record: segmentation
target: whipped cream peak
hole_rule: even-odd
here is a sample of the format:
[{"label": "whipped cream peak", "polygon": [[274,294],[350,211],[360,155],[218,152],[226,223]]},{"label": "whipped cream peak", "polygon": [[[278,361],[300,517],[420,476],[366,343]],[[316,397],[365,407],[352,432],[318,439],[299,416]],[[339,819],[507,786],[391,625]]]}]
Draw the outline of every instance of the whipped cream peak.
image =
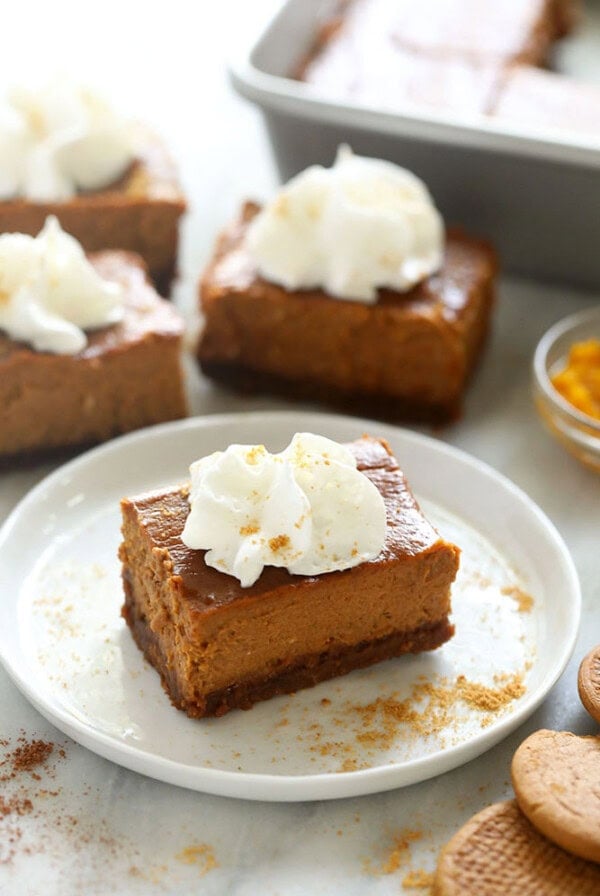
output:
[{"label": "whipped cream peak", "polygon": [[265,566],[285,567],[291,574],[313,575],[347,569],[378,556],[384,546],[386,531],[386,513],[383,498],[373,483],[357,469],[355,457],[349,449],[319,435],[298,432],[282,453],[270,454],[263,445],[234,445],[196,461],[191,466],[190,510],[181,538],[190,549],[204,549],[206,565],[237,578],[243,587],[249,587],[259,578]]},{"label": "whipped cream peak", "polygon": [[80,243],[62,230],[57,219],[51,215],[36,238],[16,232],[0,235],[0,328],[12,339],[29,343],[35,350],[61,354],[77,354],[88,344],[85,331],[117,323],[123,317],[123,288],[118,284],[103,280],[88,260]]},{"label": "whipped cream peak", "polygon": [[40,89],[22,87],[12,89],[0,109],[0,199],[9,199],[17,195],[36,202],[68,200],[80,190],[100,189],[116,181],[124,172],[135,156],[130,129],[126,121],[100,96],[64,77],[56,77]]},{"label": "whipped cream peak", "polygon": [[335,298],[375,303],[379,288],[407,291],[440,268],[444,249],[444,228],[442,219],[424,183],[411,172],[388,161],[357,156],[346,146],[340,146],[333,168],[311,166],[288,182],[254,219],[248,231],[247,246],[261,276],[290,290],[322,288]]}]

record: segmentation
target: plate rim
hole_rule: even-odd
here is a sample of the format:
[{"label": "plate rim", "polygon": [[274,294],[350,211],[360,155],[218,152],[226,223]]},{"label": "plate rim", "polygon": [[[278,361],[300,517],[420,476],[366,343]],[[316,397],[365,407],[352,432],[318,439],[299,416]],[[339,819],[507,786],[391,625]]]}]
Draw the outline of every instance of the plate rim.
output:
[{"label": "plate rim", "polygon": [[[505,475],[462,449],[423,433],[365,418],[303,410],[254,411],[210,414],[161,424],[131,432],[94,447],[61,465],[44,477],[23,496],[0,527],[0,582],[2,578],[2,552],[22,514],[47,490],[60,485],[60,480],[93,464],[99,458],[108,458],[140,441],[191,430],[241,424],[267,427],[276,420],[302,431],[302,421],[320,419],[330,425],[352,425],[364,431],[374,427],[384,436],[395,435],[416,446],[425,444],[430,450],[441,453],[491,479],[536,518],[560,558],[563,573],[569,586],[570,627],[547,675],[533,693],[527,695],[513,713],[500,719],[475,737],[428,756],[416,757],[400,764],[386,764],[345,772],[326,772],[294,775],[236,771],[189,764],[140,749],[104,732],[93,729],[58,703],[51,691],[39,693],[29,682],[18,665],[13,665],[0,637],[0,663],[16,686],[39,712],[60,730],[91,751],[124,767],[152,778],[189,789],[224,796],[264,801],[287,802],[342,798],[380,792],[421,782],[466,764],[500,742],[528,718],[543,701],[562,674],[573,652],[579,630],[582,599],[579,579],[572,556],[554,524],[532,499]],[[12,600],[18,601],[20,590]]]}]

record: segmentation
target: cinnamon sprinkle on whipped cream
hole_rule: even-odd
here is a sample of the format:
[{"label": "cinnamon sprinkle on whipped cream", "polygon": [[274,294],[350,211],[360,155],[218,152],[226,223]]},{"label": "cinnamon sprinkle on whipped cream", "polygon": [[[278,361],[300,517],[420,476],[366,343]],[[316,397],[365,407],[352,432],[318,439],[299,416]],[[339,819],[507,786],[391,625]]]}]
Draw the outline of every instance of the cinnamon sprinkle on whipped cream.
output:
[{"label": "cinnamon sprinkle on whipped cream", "polygon": [[386,513],[383,498],[371,481],[357,469],[355,457],[347,448],[319,435],[299,432],[283,452],[271,455],[263,446],[235,445],[197,461],[191,467],[190,511],[181,538],[189,548],[206,550],[205,563],[237,579],[247,588],[256,582],[265,566],[285,567],[291,574],[312,575],[346,569],[377,557],[383,548],[386,532]]}]

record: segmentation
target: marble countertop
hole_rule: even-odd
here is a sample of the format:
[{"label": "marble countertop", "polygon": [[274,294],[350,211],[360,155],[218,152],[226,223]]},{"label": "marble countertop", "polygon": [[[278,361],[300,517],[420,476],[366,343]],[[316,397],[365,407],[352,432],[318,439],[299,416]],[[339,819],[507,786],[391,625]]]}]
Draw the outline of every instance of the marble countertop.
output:
[{"label": "marble countertop", "polygon": [[[0,812],[0,892],[6,896],[98,894],[231,894],[235,896],[299,896],[303,894],[359,896],[428,892],[408,887],[413,872],[431,872],[440,846],[469,816],[491,802],[510,797],[509,766],[513,750],[528,733],[542,726],[592,734],[596,729],[577,699],[576,674],[579,660],[600,638],[600,573],[598,555],[600,478],[569,457],[543,430],[531,401],[530,366],[535,343],[547,327],[565,314],[598,303],[598,297],[504,277],[501,284],[493,336],[471,388],[462,421],[433,434],[487,462],[523,488],[556,525],[573,555],[583,590],[583,624],[573,660],[540,709],[511,737],[470,764],[422,784],[373,796],[329,802],[271,804],[212,797],[153,781],[105,761],[67,738],[45,721],[29,704],[0,669],[0,760],[23,739],[52,741],[56,746],[38,780],[26,772],[16,781],[0,783],[0,796],[18,791],[24,814]],[[276,180],[258,114],[231,94],[223,70],[233,21],[236,34],[269,3],[244,4],[226,0],[208,15],[189,16],[189,4],[175,0],[166,12],[146,4],[141,23],[134,4],[118,4],[110,0],[95,23],[94,49],[68,39],[74,28],[90,27],[86,4],[56,3],[38,14],[26,60],[14,45],[0,61],[4,81],[31,74],[29,59],[36,59],[35,75],[59,64],[119,95],[121,101],[165,132],[180,166],[191,209],[184,227],[182,277],[175,299],[193,324],[195,284],[216,232],[244,196],[268,196]],[[190,361],[188,368],[189,394],[194,414],[286,406],[283,402],[240,399],[203,381]],[[53,466],[48,465],[0,474],[0,520]],[[58,21],[71,23],[60,28],[51,59],[44,34]],[[26,30],[31,3],[15,8],[15,26]]]}]

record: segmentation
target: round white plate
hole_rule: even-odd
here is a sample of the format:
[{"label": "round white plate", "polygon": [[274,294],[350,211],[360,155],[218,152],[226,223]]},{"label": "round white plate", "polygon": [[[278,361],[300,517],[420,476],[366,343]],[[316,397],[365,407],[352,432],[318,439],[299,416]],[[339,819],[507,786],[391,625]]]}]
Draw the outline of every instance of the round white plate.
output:
[{"label": "round white plate", "polygon": [[[82,745],[128,768],[178,785],[222,795],[265,800],[306,800],[352,796],[408,785],[449,770],[474,758],[509,734],[538,706],[563,670],[574,646],[580,614],[579,584],[569,553],[551,523],[521,491],[487,466],[441,442],[383,424],[324,414],[285,412],[203,417],[143,430],[101,446],[64,465],[33,489],[12,513],[0,533],[0,658],[17,685],[44,716]],[[452,591],[456,636],[436,652],[399,658],[218,719],[191,720],[170,705],[155,671],[143,659],[120,616],[122,596],[117,550],[120,538],[119,498],[184,480],[190,461],[234,442],[265,443],[270,450],[281,450],[296,431],[312,431],[346,442],[366,432],[387,437],[425,511],[444,536],[462,546],[461,570]],[[500,697],[495,708],[477,702],[481,684]],[[475,684],[469,699],[464,683]]]}]

